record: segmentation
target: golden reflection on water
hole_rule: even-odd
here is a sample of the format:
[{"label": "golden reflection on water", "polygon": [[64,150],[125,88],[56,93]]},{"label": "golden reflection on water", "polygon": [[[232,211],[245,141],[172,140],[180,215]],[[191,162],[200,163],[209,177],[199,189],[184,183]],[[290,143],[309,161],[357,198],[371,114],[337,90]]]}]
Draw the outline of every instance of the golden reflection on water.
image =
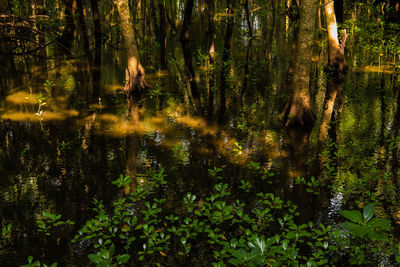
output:
[{"label": "golden reflection on water", "polygon": [[106,84],[105,87],[105,93],[108,94],[113,94],[117,92],[122,93],[123,93],[123,85],[119,84]]},{"label": "golden reflection on water", "polygon": [[[47,121],[57,121],[64,120],[68,118],[78,116],[79,112],[75,110],[60,110],[56,112],[52,111],[43,111],[43,112],[40,117],[41,117],[42,121],[46,122]],[[20,121],[39,122],[39,116],[34,113],[15,111],[8,111],[1,116],[2,119],[14,121]]]},{"label": "golden reflection on water", "polygon": [[393,74],[394,72],[394,67],[389,65],[384,65],[376,66],[371,65],[367,66],[361,67],[358,69],[358,71],[368,73],[376,73]]},{"label": "golden reflection on water", "polygon": [[6,101],[16,105],[26,104],[33,105],[38,103],[37,97],[39,97],[39,95],[25,91],[19,91],[17,92],[7,96],[6,99]]}]

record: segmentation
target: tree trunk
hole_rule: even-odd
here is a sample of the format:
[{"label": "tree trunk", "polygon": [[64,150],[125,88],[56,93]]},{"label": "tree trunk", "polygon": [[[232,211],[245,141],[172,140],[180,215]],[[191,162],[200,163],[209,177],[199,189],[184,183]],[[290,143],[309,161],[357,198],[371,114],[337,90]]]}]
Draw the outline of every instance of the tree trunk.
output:
[{"label": "tree trunk", "polygon": [[244,93],[247,88],[247,85],[249,73],[250,49],[251,50],[253,35],[253,26],[250,15],[249,6],[248,0],[245,0],[244,6],[246,18],[248,29],[247,39],[248,43],[246,49],[246,57],[244,67],[244,71],[243,84],[242,89],[240,95],[240,101],[243,106],[243,97]]},{"label": "tree trunk", "polygon": [[92,13],[94,26],[95,47],[94,64],[92,64],[91,69],[92,67],[93,83],[93,101],[97,101],[100,96],[101,64],[101,53],[102,39],[100,16],[98,8],[98,0],[91,0]]},{"label": "tree trunk", "polygon": [[77,8],[79,16],[79,22],[81,29],[84,42],[84,48],[85,56],[88,57],[90,56],[89,41],[87,31],[86,23],[84,13],[83,3],[82,0],[77,0]]},{"label": "tree trunk", "polygon": [[220,100],[219,121],[220,123],[224,122],[226,115],[226,88],[229,86],[227,82],[229,75],[230,66],[229,61],[230,56],[231,40],[233,34],[234,16],[234,0],[227,0],[227,23],[224,41],[224,45],[222,59],[222,63],[220,83]]},{"label": "tree trunk", "polygon": [[[328,70],[328,77],[327,90],[324,102],[324,106],[319,133],[318,144],[318,150],[320,154],[323,150],[328,138],[329,123],[331,120],[335,101],[338,91],[341,91],[342,78],[342,74],[346,71],[347,67],[346,61],[344,55],[344,49],[346,38],[348,36],[344,30],[342,37],[341,44],[339,43],[334,6],[334,2],[329,0],[329,2],[325,4],[325,14],[328,32],[328,66],[331,70]],[[325,162],[321,162],[322,165]]]},{"label": "tree trunk", "polygon": [[343,30],[343,38],[342,44],[339,44],[339,40],[338,35],[336,20],[334,5],[334,0],[326,0],[325,7],[325,15],[327,23],[328,37],[328,64],[338,75],[346,71],[347,66],[344,54],[344,49],[345,41],[347,38],[347,33]]},{"label": "tree trunk", "polygon": [[76,8],[76,4],[75,0],[64,0],[64,5],[65,11],[64,9],[65,22],[66,24],[62,33],[61,37],[58,38],[58,43],[60,46],[65,55],[67,55],[71,56],[72,54],[71,47],[72,49],[72,43],[74,39],[74,33],[76,29],[76,26],[74,22],[74,18],[73,15],[75,6]]},{"label": "tree trunk", "polygon": [[192,13],[194,2],[194,0],[187,0],[186,2],[183,21],[180,36],[180,40],[182,47],[185,65],[186,72],[189,79],[190,86],[192,95],[194,101],[194,105],[197,111],[201,112],[200,93],[196,83],[195,74],[192,58],[192,52],[190,42],[190,28]]},{"label": "tree trunk", "polygon": [[166,69],[167,69],[166,48],[166,28],[167,24],[166,17],[165,1],[161,0],[159,0],[158,6],[160,18],[159,27],[159,33],[160,53],[160,61],[161,69],[165,70]]},{"label": "tree trunk", "polygon": [[285,113],[284,119],[286,120],[285,127],[300,125],[301,126],[307,125],[312,127],[315,121],[315,115],[312,109],[309,90],[310,74],[312,59],[313,44],[315,25],[319,0],[305,0],[301,2],[300,11],[300,18],[299,31],[296,51],[297,49],[293,72],[292,94],[291,98],[284,111]]},{"label": "tree trunk", "polygon": [[126,82],[124,90],[129,100],[133,103],[137,103],[142,97],[145,89],[147,85],[145,78],[145,72],[140,62],[138,51],[135,39],[133,24],[131,19],[129,7],[128,0],[114,0],[114,4],[116,5],[121,21],[121,28],[128,60],[127,64],[126,73]]},{"label": "tree trunk", "polygon": [[208,48],[209,64],[212,70],[210,74],[208,88],[208,110],[207,114],[210,119],[213,116],[214,108],[214,103],[215,77],[215,70],[214,66],[215,62],[215,42],[214,38],[215,30],[214,15],[215,9],[215,5],[213,0],[206,0],[205,4],[206,8],[208,23],[208,33],[207,31],[208,39]]}]

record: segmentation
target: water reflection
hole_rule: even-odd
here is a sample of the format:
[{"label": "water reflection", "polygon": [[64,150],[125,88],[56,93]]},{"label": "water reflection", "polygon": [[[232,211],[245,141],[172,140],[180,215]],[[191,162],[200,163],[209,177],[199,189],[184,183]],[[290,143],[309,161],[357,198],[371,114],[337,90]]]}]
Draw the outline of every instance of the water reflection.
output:
[{"label": "water reflection", "polygon": [[[122,78],[119,74],[120,67],[105,60],[101,78],[96,81],[88,61],[66,60],[63,64],[49,63],[46,67],[48,74],[29,82],[30,90],[20,84],[20,78],[8,80],[0,110],[1,121],[0,126],[1,139],[0,148],[1,201],[0,214],[2,222],[13,222],[19,231],[12,238],[14,243],[5,258],[12,259],[16,249],[23,259],[32,254],[40,255],[44,249],[50,251],[49,262],[53,260],[63,264],[79,261],[79,257],[71,256],[81,248],[64,247],[62,240],[68,240],[86,219],[91,216],[92,199],[96,197],[108,204],[119,194],[111,182],[123,174],[133,178],[129,191],[136,190],[136,183],[147,184],[146,173],[156,169],[165,168],[168,184],[164,187],[167,197],[166,206],[172,210],[181,202],[184,192],[190,191],[202,198],[208,194],[216,182],[216,178],[211,176],[208,170],[220,166],[223,182],[238,185],[242,179],[250,181],[253,187],[294,200],[300,205],[303,220],[307,221],[327,213],[324,219],[334,217],[343,202],[343,194],[339,191],[348,185],[357,186],[357,182],[367,177],[378,158],[384,162],[382,169],[389,168],[397,175],[398,140],[394,140],[391,148],[385,140],[389,137],[396,139],[399,127],[398,119],[400,112],[390,100],[399,98],[398,90],[393,92],[391,82],[392,77],[386,76],[382,91],[376,92],[375,88],[382,86],[380,77],[373,75],[392,75],[388,73],[367,71],[352,73],[343,85],[343,104],[339,124],[336,129],[338,144],[333,152],[338,154],[331,176],[331,183],[338,185],[337,190],[318,197],[306,191],[306,185],[295,182],[298,177],[309,177],[313,174],[308,159],[315,157],[320,122],[310,131],[300,132],[296,130],[283,132],[276,115],[277,106],[264,91],[243,95],[244,103],[252,103],[247,106],[240,106],[240,101],[235,102],[231,96],[227,95],[226,124],[217,124],[202,116],[197,116],[180,97],[186,93],[168,83],[169,75],[164,72],[147,75],[153,84],[165,84],[160,92],[153,91],[139,103],[132,103],[127,107],[126,99],[122,92]],[[44,210],[55,211],[76,222],[76,229],[67,229],[53,240],[44,240],[37,234],[35,221]],[[32,68],[32,73],[43,75],[44,70],[37,66]],[[383,140],[382,150],[383,157],[378,157],[377,145]],[[241,196],[242,192],[231,189],[233,197]],[[378,190],[374,179],[370,187],[372,192]],[[38,105],[45,102],[38,117]],[[9,260],[10,267],[19,260]],[[322,165],[322,174],[327,171]],[[251,197],[245,201],[251,202]]]}]

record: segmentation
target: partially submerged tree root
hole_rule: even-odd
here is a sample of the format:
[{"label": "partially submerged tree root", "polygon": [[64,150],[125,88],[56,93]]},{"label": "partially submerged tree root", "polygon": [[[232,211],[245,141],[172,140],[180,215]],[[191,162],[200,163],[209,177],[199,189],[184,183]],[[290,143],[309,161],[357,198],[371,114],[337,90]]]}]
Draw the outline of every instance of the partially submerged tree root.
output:
[{"label": "partially submerged tree root", "polygon": [[286,104],[280,116],[282,120],[284,125],[286,128],[293,127],[308,127],[312,128],[315,122],[316,117],[311,107],[307,107],[300,101],[294,101],[292,100]]},{"label": "partially submerged tree root", "polygon": [[145,79],[145,73],[143,67],[139,67],[136,76],[134,72],[129,70],[129,68],[126,68],[126,83],[124,87],[124,91],[128,99],[132,99],[136,101],[137,102],[144,97],[146,88],[150,87],[149,86]]}]

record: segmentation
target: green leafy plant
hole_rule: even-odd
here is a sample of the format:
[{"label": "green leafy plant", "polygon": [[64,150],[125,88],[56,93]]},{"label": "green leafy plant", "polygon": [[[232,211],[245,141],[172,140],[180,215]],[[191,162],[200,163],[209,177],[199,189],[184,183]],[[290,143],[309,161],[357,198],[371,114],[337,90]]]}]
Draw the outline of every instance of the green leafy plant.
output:
[{"label": "green leafy plant", "polygon": [[28,259],[28,264],[22,265],[19,267],[57,267],[57,263],[52,263],[51,265],[41,264],[40,261],[33,261],[33,256],[29,256]]},{"label": "green leafy plant", "polygon": [[69,220],[65,221],[60,220],[62,215],[58,214],[54,214],[50,212],[42,212],[42,219],[40,219],[36,220],[39,232],[44,232],[46,236],[50,235],[52,230],[57,227],[63,225],[72,225],[75,223]]},{"label": "green leafy plant", "polygon": [[386,219],[378,218],[374,218],[375,210],[375,204],[371,203],[364,207],[363,213],[357,210],[341,210],[340,214],[349,220],[341,224],[342,228],[350,232],[351,235],[358,238],[368,239],[374,241],[388,241],[388,237],[383,233],[390,231],[391,225],[390,220]]},{"label": "green leafy plant", "polygon": [[223,177],[218,174],[220,173],[224,170],[221,168],[215,167],[212,169],[208,169],[208,171],[210,175],[211,176],[220,180],[223,179],[221,178]]},{"label": "green leafy plant", "polygon": [[42,107],[48,104],[44,101],[46,101],[47,97],[43,96],[42,92],[41,94],[40,92],[39,96],[37,96],[35,97],[38,103],[38,107],[37,111],[35,115],[38,116],[39,120],[41,121],[43,120],[42,115],[43,112]]}]

